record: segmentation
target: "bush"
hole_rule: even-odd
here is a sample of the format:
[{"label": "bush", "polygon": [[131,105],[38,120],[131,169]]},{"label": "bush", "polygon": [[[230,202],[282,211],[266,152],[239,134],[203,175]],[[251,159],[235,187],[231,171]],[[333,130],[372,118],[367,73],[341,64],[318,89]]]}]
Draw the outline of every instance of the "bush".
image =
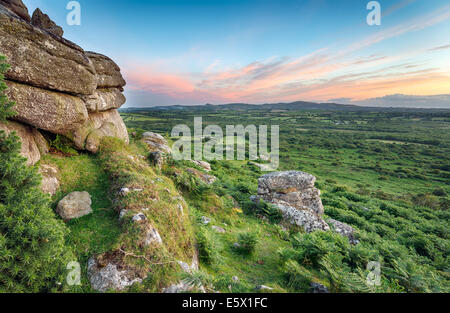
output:
[{"label": "bush", "polygon": [[[40,191],[40,178],[35,167],[27,167],[25,158],[21,157],[19,153],[21,144],[19,138],[14,134],[6,135],[4,131],[0,131],[0,260],[0,292],[40,292],[57,291],[65,281],[66,267],[70,260],[70,254],[64,244],[67,230],[62,221],[57,220],[50,206],[50,199]],[[4,123],[5,118],[11,116],[11,108],[10,103],[3,94],[4,84],[0,76],[0,116]],[[6,67],[1,65],[0,70],[4,71]]]},{"label": "bush", "polygon": [[219,251],[220,243],[215,236],[215,234],[205,228],[200,228],[197,234],[197,242],[199,254],[199,259],[206,264],[210,265],[219,262]]},{"label": "bush", "polygon": [[238,241],[237,241],[239,245],[235,248],[239,253],[249,255],[253,254],[256,248],[258,241],[258,233],[254,232],[243,232],[238,235]]},{"label": "bush", "polygon": [[447,192],[441,187],[436,189],[432,192],[433,195],[441,197],[445,197],[447,196]]},{"label": "bush", "polygon": [[265,202],[261,200],[257,203],[254,202],[249,200],[247,200],[242,203],[241,204],[243,209],[246,214],[251,215],[262,215],[268,218],[270,222],[275,223],[279,223],[282,219],[282,214],[279,209],[275,206],[271,204]]}]

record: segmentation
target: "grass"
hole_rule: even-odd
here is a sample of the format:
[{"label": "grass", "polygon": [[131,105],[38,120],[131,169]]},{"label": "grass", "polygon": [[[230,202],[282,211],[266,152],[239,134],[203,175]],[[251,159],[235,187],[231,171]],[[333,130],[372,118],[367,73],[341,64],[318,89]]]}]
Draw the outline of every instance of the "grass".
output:
[{"label": "grass", "polygon": [[[317,176],[317,186],[322,192],[326,218],[330,217],[349,224],[356,229],[360,244],[351,247],[342,237],[329,234],[304,234],[302,230],[279,221],[270,210],[249,205],[249,196],[256,194],[257,180],[264,172],[245,161],[212,161],[212,174],[218,178],[212,186],[205,184],[188,172],[187,168],[203,169],[190,162],[167,161],[161,170],[152,167],[147,159],[148,150],[140,140],[133,140],[128,147],[115,140],[106,140],[98,157],[85,154],[64,158],[51,155],[42,160],[61,168],[61,189],[54,199],[54,204],[71,191],[88,191],[92,196],[94,213],[67,224],[72,232],[67,240],[82,265],[83,275],[81,291],[91,292],[85,269],[87,259],[94,255],[107,256],[122,250],[130,254],[120,256],[120,263],[145,278],[144,283],[131,287],[131,292],[157,292],[183,278],[182,272],[176,261],[191,263],[197,239],[200,246],[200,271],[189,275],[191,280],[200,281],[210,291],[231,292],[257,292],[256,286],[264,285],[274,288],[272,292],[309,292],[309,282],[320,282],[333,291],[444,292],[449,290],[448,275],[449,242],[448,233],[448,213],[450,137],[440,130],[448,128],[449,119],[445,114],[429,116],[422,112],[414,114],[355,112],[281,112],[263,112],[256,117],[253,112],[218,112],[203,114],[203,124],[280,124],[280,170],[302,170]],[[146,130],[169,134],[173,123],[190,125],[199,112],[152,112],[132,115],[125,119],[128,126],[140,133]],[[158,230],[164,243],[162,247],[141,247],[142,233],[147,226],[130,224],[131,217],[144,209],[150,224]],[[366,263],[371,260],[383,261],[382,287],[369,289],[361,283],[366,272]],[[243,233],[257,233],[254,253],[243,253],[234,247]],[[143,189],[120,198],[117,191],[123,187]],[[118,214],[122,208],[130,212],[119,224]],[[217,233],[211,226],[225,228],[225,233]],[[201,221],[203,215],[212,221],[206,226]]]},{"label": "grass", "polygon": [[63,157],[52,155],[47,155],[41,162],[56,166],[60,172],[60,177],[61,188],[53,198],[54,207],[67,194],[74,191],[87,191],[91,196],[93,213],[84,217],[67,222],[70,233],[67,243],[74,253],[76,257],[76,261],[80,263],[83,272],[82,287],[81,291],[90,291],[89,284],[87,278],[87,260],[93,255],[103,253],[110,250],[116,242],[121,231],[116,212],[112,208],[111,199],[109,194],[110,186],[109,178],[107,174],[102,168],[98,157],[84,154],[70,157]]}]

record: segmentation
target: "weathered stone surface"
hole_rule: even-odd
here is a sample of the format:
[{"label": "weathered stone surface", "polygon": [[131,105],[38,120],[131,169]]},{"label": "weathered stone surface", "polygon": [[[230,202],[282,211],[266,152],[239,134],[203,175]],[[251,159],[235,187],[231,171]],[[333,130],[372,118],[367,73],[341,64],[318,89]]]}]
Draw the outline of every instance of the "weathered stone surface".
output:
[{"label": "weathered stone surface", "polygon": [[292,224],[300,226],[304,228],[307,233],[309,233],[317,230],[321,230],[326,231],[330,229],[327,223],[319,216],[313,212],[309,210],[300,210],[287,204],[276,203],[278,204],[274,204],[281,210],[284,220],[285,219]]},{"label": "weathered stone surface", "polygon": [[66,40],[35,27],[14,16],[0,6],[0,53],[6,56],[11,68],[6,74],[6,78],[12,80],[47,89],[61,91],[76,94],[92,94],[96,88],[96,73],[93,65],[80,47]]},{"label": "weathered stone surface", "polygon": [[279,172],[267,174],[260,177],[258,181],[258,196],[265,201],[273,203],[284,202],[288,203],[291,206],[300,210],[308,209],[319,215],[323,215],[324,210],[320,196],[320,191],[313,187],[316,179],[314,176],[307,173],[295,171],[290,171],[288,172]]},{"label": "weathered stone surface", "polygon": [[199,178],[200,180],[209,185],[214,183],[217,179],[215,176],[203,173],[193,168],[187,168],[186,171],[191,174]]},{"label": "weathered stone surface", "polygon": [[298,171],[289,171],[287,172],[276,172],[267,174],[260,177],[258,181],[258,194],[265,194],[271,192],[286,193],[292,191],[297,191],[315,187],[314,186],[316,178],[312,175],[304,172]]},{"label": "weathered stone surface", "polygon": [[314,293],[329,293],[329,291],[326,286],[323,285],[319,283],[312,283],[310,284],[311,292]]},{"label": "weathered stone surface", "polygon": [[56,211],[64,220],[69,220],[87,215],[93,212],[91,206],[92,202],[89,193],[85,192],[72,192],[65,197],[58,203]]},{"label": "weathered stone surface", "polygon": [[131,274],[126,270],[119,270],[118,266],[112,263],[109,263],[104,266],[100,266],[95,257],[93,257],[88,260],[88,274],[91,284],[92,288],[100,292],[105,292],[109,290],[122,291],[126,288],[136,283],[142,282],[142,278],[133,278]]},{"label": "weathered stone surface", "polygon": [[94,113],[90,114],[88,120],[80,127],[74,131],[66,133],[66,136],[72,140],[77,148],[83,150],[87,150],[94,153],[98,152],[99,146],[103,137],[116,137],[123,140],[127,143],[129,142],[128,132],[124,123],[117,110],[109,110],[102,112]]},{"label": "weathered stone surface", "polygon": [[44,14],[38,7],[33,13],[31,20],[32,25],[40,28],[60,37],[62,37],[64,33],[62,28],[52,21],[47,14]]},{"label": "weathered stone surface", "polygon": [[46,164],[42,164],[39,171],[41,173],[42,177],[42,181],[41,190],[45,193],[52,195],[56,194],[56,193],[60,186],[60,182],[58,178],[59,174],[59,172],[57,168],[53,166]]},{"label": "weathered stone surface", "polygon": [[264,175],[259,178],[258,183],[258,196],[252,197],[251,200],[257,202],[261,199],[277,206],[283,214],[284,219],[293,224],[304,227],[306,232],[311,232],[317,230],[329,230],[329,226],[322,218],[324,210],[320,197],[320,191],[314,187],[316,178],[308,173],[296,171],[290,171],[286,172],[277,172]]},{"label": "weathered stone surface", "polygon": [[151,151],[158,151],[164,153],[168,153],[170,154],[172,152],[170,146],[169,148],[168,143],[166,139],[162,136],[156,133],[150,132],[146,132],[142,135],[142,139],[147,145]]},{"label": "weathered stone surface", "polygon": [[209,163],[205,161],[190,160],[192,161],[190,162],[192,162],[198,166],[202,167],[206,172],[207,172],[211,171],[211,167],[210,163]]},{"label": "weathered stone surface", "polygon": [[86,105],[87,110],[90,112],[95,112],[106,111],[112,109],[118,109],[126,102],[126,98],[120,90],[116,88],[112,88],[108,89],[98,89],[91,95],[87,95],[81,96]]},{"label": "weathered stone surface", "polygon": [[339,234],[348,238],[350,243],[351,244],[355,245],[359,243],[359,242],[355,237],[354,235],[355,231],[351,226],[345,223],[332,219],[328,219],[327,221],[333,231]]},{"label": "weathered stone surface", "polygon": [[88,119],[88,113],[83,101],[77,97],[62,93],[55,92],[9,81],[7,81],[8,89],[5,91],[9,99],[16,102],[14,109],[18,114],[13,118],[19,121],[56,134],[64,134],[81,126]]},{"label": "weathered stone surface", "polygon": [[97,80],[97,87],[100,88],[112,88],[110,87],[122,88],[126,83],[122,76],[119,66],[112,60],[108,57],[101,54],[89,51],[85,53],[93,63],[97,74],[96,78]]},{"label": "weathered stone surface", "polygon": [[45,139],[39,131],[34,128],[30,126],[11,121],[7,123],[0,123],[0,130],[4,131],[8,134],[12,132],[16,132],[16,134],[20,139],[22,143],[21,148],[21,155],[27,158],[27,164],[32,165],[36,164],[41,158],[41,154],[42,155],[48,152],[48,147],[47,143]]},{"label": "weathered stone surface", "polygon": [[145,246],[149,246],[155,244],[161,244],[163,243],[159,233],[158,232],[153,226],[149,225],[148,226],[147,228],[146,226],[144,244]]},{"label": "weathered stone surface", "polygon": [[28,22],[32,21],[31,20],[27,7],[25,6],[21,0],[0,0],[0,5],[2,5],[11,11],[24,20]]}]

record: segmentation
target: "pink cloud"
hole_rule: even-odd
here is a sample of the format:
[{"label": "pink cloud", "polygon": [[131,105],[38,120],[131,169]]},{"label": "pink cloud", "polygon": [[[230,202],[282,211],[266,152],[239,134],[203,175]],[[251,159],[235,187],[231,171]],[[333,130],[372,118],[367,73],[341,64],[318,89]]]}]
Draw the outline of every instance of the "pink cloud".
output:
[{"label": "pink cloud", "polygon": [[[128,82],[128,89],[132,91],[144,91],[150,94],[161,94],[174,99],[173,104],[214,102],[218,103],[242,101],[257,103],[276,101],[287,101],[304,100],[323,101],[333,98],[349,98],[357,100],[381,96],[393,93],[412,93],[416,88],[425,94],[429,91],[445,93],[445,86],[450,84],[448,73],[431,68],[424,68],[425,64],[411,62],[411,57],[423,55],[431,50],[426,48],[391,56],[372,54],[366,56],[352,56],[355,52],[385,40],[434,25],[450,18],[450,4],[439,10],[394,27],[382,30],[366,39],[357,41],[338,51],[324,48],[296,58],[284,57],[273,57],[266,60],[252,62],[246,65],[223,68],[219,59],[207,64],[197,73],[180,71],[187,62],[199,62],[198,56],[192,51],[167,60],[155,60],[151,65],[135,64],[128,66],[125,75]],[[443,49],[449,46],[444,46],[433,49]],[[412,2],[408,0],[404,4]]]}]

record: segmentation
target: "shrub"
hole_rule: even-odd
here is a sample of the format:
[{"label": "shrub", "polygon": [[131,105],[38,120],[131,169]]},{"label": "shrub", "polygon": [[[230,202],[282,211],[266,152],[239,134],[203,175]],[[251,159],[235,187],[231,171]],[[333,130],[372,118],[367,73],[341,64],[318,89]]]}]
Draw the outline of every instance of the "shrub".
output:
[{"label": "shrub", "polygon": [[253,254],[256,248],[258,241],[258,233],[254,232],[243,232],[238,235],[238,241],[237,241],[239,245],[235,248],[239,253],[249,255]]},{"label": "shrub", "polygon": [[[0,292],[45,292],[58,290],[58,283],[62,284],[65,280],[66,267],[70,260],[70,255],[64,244],[67,231],[62,221],[57,220],[50,206],[50,199],[40,191],[40,178],[35,167],[26,167],[26,160],[19,155],[21,144],[19,138],[14,134],[6,135],[4,131],[0,131],[0,260]],[[3,122],[12,114],[11,105],[3,94],[5,87],[2,80],[3,76],[0,76],[0,116]],[[1,73],[7,68],[1,63],[0,68]]]},{"label": "shrub", "polygon": [[219,262],[219,251],[220,243],[215,236],[216,235],[204,227],[199,229],[197,233],[197,242],[200,260],[206,264],[210,265]]},{"label": "shrub", "polygon": [[282,214],[279,209],[275,206],[265,202],[261,200],[257,203],[254,202],[249,200],[245,200],[241,205],[245,213],[249,215],[262,215],[266,217],[273,223],[277,223],[281,221],[282,219]]},{"label": "shrub", "polygon": [[436,188],[432,193],[433,195],[441,197],[445,197],[447,196],[447,192],[441,187],[440,188]]},{"label": "shrub", "polygon": [[288,286],[296,291],[304,292],[308,292],[310,289],[310,285],[313,280],[312,274],[308,270],[301,266],[296,262],[292,260],[288,260],[285,265],[283,272]]}]

